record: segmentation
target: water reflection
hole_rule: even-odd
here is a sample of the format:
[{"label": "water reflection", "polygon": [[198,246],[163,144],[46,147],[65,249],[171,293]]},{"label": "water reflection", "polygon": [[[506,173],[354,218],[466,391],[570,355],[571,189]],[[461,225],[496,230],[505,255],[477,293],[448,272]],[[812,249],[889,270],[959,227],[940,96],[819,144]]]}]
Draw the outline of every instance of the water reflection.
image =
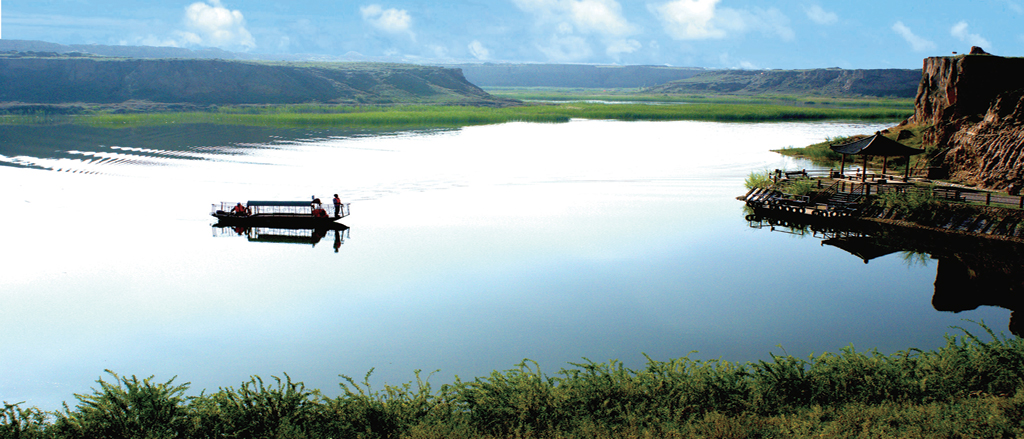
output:
[{"label": "water reflection", "polygon": [[780,217],[758,212],[746,214],[749,227],[821,239],[821,244],[838,248],[868,263],[874,259],[899,252],[908,263],[937,261],[932,304],[936,310],[955,313],[977,309],[982,306],[993,306],[1010,310],[1009,331],[1019,337],[1024,336],[1024,315],[1017,313],[1024,313],[1024,273],[1018,269],[1024,265],[1024,245],[1010,241],[951,234],[936,231],[905,228],[876,223],[846,224],[828,224],[824,222],[804,221],[794,216]]},{"label": "water reflection", "polygon": [[315,228],[285,227],[247,227],[234,224],[227,224],[218,222],[212,226],[213,237],[245,237],[250,242],[297,244],[307,244],[314,247],[325,239],[333,239],[333,252],[338,253],[345,240],[350,238],[350,228],[344,224],[336,223]]},{"label": "water reflection", "polygon": [[271,150],[306,144],[332,138],[353,138],[430,133],[443,130],[371,131],[360,129],[335,128],[307,129],[197,123],[119,128],[96,127],[74,124],[36,125],[0,125],[0,166],[8,166],[85,174],[120,174],[129,167],[151,167],[191,161],[248,162],[253,150]]}]

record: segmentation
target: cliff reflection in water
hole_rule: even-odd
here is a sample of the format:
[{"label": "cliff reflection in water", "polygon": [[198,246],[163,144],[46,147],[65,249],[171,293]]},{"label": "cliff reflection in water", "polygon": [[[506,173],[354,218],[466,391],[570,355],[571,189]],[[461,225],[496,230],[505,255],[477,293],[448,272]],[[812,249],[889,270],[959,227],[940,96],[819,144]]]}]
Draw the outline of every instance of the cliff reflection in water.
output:
[{"label": "cliff reflection in water", "polygon": [[289,244],[306,244],[314,247],[325,239],[333,239],[334,253],[338,252],[345,239],[350,239],[350,228],[344,224],[336,223],[320,228],[295,228],[258,226],[254,227],[247,227],[217,223],[212,226],[214,237],[243,236],[250,242],[284,243]]},{"label": "cliff reflection in water", "polygon": [[750,227],[783,233],[814,237],[822,240],[821,244],[837,247],[868,263],[873,259],[901,251],[908,261],[923,257],[937,260],[932,305],[936,310],[953,313],[975,309],[981,306],[995,306],[1010,310],[1009,331],[1019,337],[1024,337],[1024,273],[1020,268],[1024,265],[1024,244],[1010,241],[977,237],[895,226],[871,222],[848,223],[846,228],[836,228],[817,223],[805,223],[793,218],[776,218],[750,213],[746,218]]}]

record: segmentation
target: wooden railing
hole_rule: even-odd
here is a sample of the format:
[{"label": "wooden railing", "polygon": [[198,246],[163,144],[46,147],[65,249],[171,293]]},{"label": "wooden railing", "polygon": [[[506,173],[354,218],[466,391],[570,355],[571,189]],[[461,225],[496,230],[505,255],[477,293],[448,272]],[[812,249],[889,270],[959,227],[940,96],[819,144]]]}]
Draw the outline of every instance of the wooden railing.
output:
[{"label": "wooden railing", "polygon": [[902,176],[884,175],[869,172],[864,176],[859,168],[841,177],[835,170],[827,169],[803,169],[798,171],[775,170],[776,181],[784,176],[791,179],[798,178],[808,178],[819,179],[844,177],[848,180],[838,180],[822,191],[815,201],[822,202],[837,193],[851,193],[863,196],[880,194],[891,191],[910,192],[926,192],[937,198],[953,201],[959,201],[1018,208],[1024,209],[1024,196],[978,190],[954,186],[943,186],[921,187],[898,183],[902,181]]}]

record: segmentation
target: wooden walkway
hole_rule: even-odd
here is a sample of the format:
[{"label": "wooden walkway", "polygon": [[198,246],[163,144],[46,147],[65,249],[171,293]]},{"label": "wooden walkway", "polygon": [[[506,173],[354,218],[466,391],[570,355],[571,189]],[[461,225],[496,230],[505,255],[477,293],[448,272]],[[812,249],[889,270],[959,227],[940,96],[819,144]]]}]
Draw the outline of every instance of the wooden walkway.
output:
[{"label": "wooden walkway", "polygon": [[832,194],[827,197],[819,196],[813,200],[806,196],[798,197],[790,196],[777,190],[757,188],[751,190],[740,199],[752,208],[769,210],[778,213],[785,213],[824,218],[845,217],[854,216],[859,209],[859,202],[850,200],[849,196]]}]

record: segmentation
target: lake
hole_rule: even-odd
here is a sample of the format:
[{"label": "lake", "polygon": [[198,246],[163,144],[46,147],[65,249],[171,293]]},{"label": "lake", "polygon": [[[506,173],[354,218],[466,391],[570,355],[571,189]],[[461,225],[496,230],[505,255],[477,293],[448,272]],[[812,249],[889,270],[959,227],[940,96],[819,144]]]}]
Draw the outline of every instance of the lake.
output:
[{"label": "lake", "polygon": [[[982,321],[999,333],[1008,326],[1009,310],[989,305],[958,313],[937,311],[932,303],[937,263],[925,255],[898,252],[865,261],[816,237],[754,227],[744,218],[743,181],[753,170],[811,168],[810,163],[777,155],[772,149],[804,146],[830,137],[872,133],[887,125],[866,123],[782,123],[632,122],[574,120],[563,124],[513,123],[448,130],[383,133],[190,125],[118,129],[0,126],[0,154],[5,258],[0,279],[0,399],[50,410],[91,390],[107,368],[119,374],[190,383],[193,393],[238,386],[252,376],[284,376],[337,396],[342,374],[361,380],[370,369],[374,386],[411,382],[417,369],[435,385],[485,376],[531,358],[549,375],[578,362],[617,359],[632,367],[683,356],[744,362],[770,358],[771,353],[802,356],[849,347],[886,352],[940,347],[951,326],[977,327],[963,319]],[[330,199],[335,192],[352,206],[345,233],[330,233],[318,242],[264,242],[256,236],[212,226],[211,204],[220,201]]]}]

